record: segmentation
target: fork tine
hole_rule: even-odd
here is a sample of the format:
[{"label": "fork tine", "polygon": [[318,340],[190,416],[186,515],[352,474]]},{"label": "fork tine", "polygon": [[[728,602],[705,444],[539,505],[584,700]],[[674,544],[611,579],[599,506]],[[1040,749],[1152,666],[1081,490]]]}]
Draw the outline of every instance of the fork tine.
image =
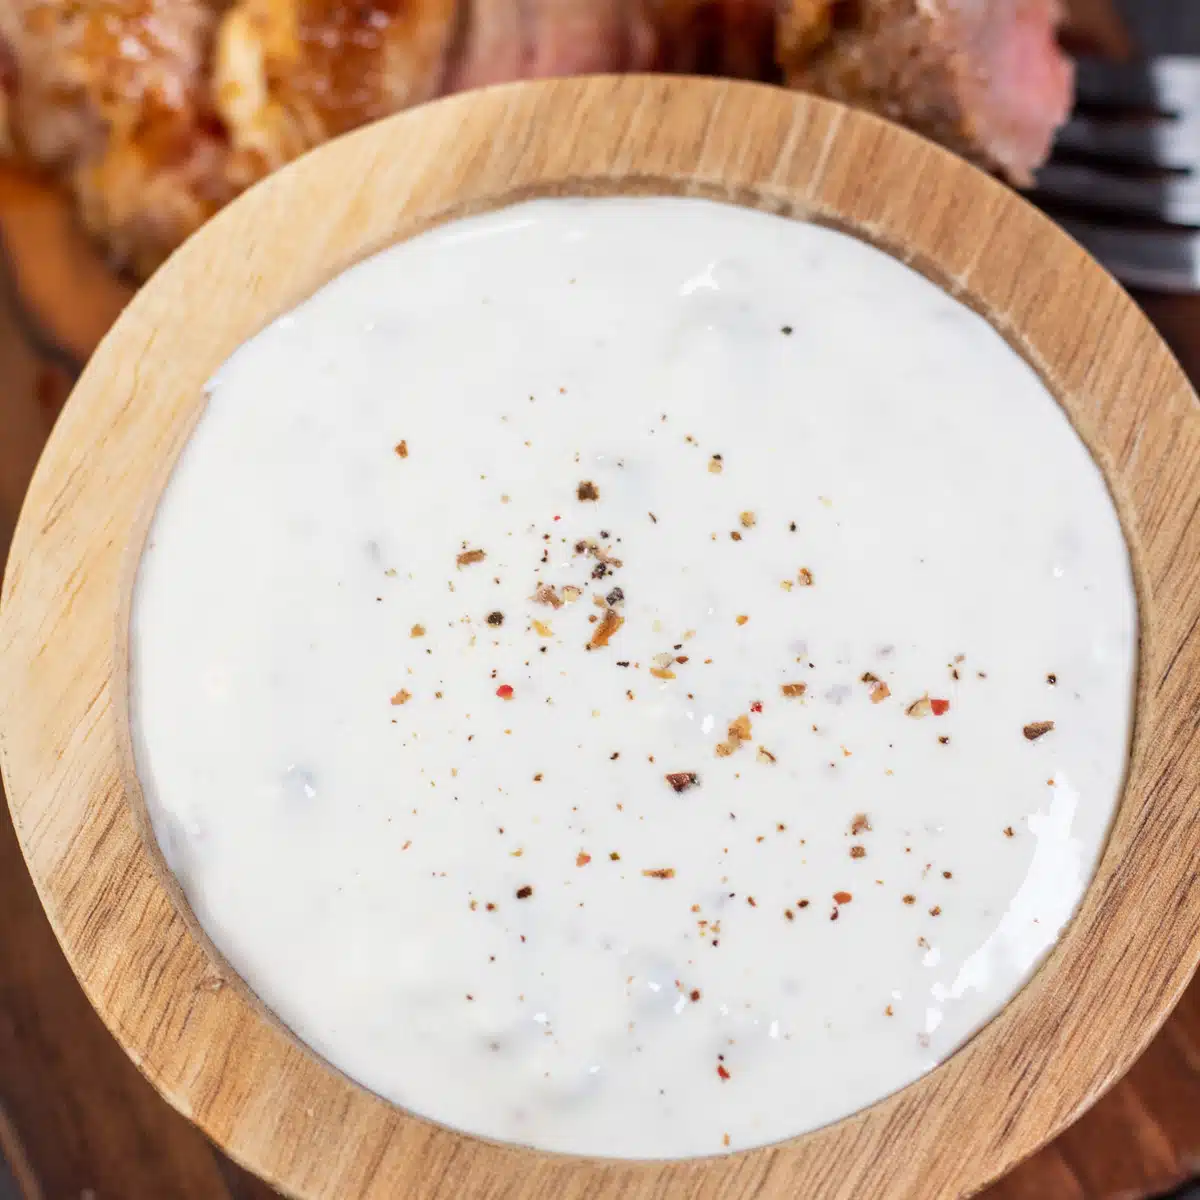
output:
[{"label": "fork tine", "polygon": [[1077,96],[1081,102],[1110,107],[1149,108],[1164,112],[1181,113],[1200,110],[1200,58],[1180,56],[1163,56],[1139,63],[1117,64],[1091,59],[1081,60],[1077,66]]},{"label": "fork tine", "polygon": [[1081,221],[1063,220],[1059,224],[1118,278],[1131,286],[1177,293],[1200,292],[1200,231],[1175,231],[1139,230],[1097,225]]},{"label": "fork tine", "polygon": [[1200,226],[1200,176],[1153,179],[1129,178],[1086,166],[1051,161],[1037,173],[1036,198],[1043,201],[1058,200],[1116,213],[1150,217],[1181,225]]},{"label": "fork tine", "polygon": [[1163,120],[1151,122],[1132,120],[1105,120],[1077,114],[1060,130],[1055,144],[1058,148],[1118,159],[1135,164],[1187,171],[1200,164],[1200,112],[1183,120]]}]

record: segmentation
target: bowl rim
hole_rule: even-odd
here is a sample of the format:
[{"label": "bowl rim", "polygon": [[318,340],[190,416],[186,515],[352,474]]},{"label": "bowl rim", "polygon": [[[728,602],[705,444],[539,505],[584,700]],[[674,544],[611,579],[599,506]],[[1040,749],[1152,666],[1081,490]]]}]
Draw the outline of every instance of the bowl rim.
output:
[{"label": "bowl rim", "polygon": [[[22,509],[0,596],[0,766],[22,851],[59,942],[98,1014],[162,1095],[241,1163],[293,1196],[748,1196],[947,1196],[973,1193],[1053,1136],[1117,1080],[1165,1020],[1200,960],[1200,889],[1190,887],[1200,846],[1195,810],[1200,746],[1200,403],[1172,355],[1129,297],[1072,239],[1009,190],[950,154],[891,124],[808,95],[724,80],[620,76],[514,84],[451,97],[359,130],[306,155],[236,200],[183,246],[137,295],[92,357],[50,439]],[[857,1114],[775,1146],[701,1160],[635,1162],[554,1155],[474,1139],[403,1112],[331,1068],[262,1007],[203,935],[150,834],[130,751],[125,651],[133,577],[156,501],[203,405],[203,385],[239,344],[354,263],[438,223],[538,195],[668,194],[702,196],[840,227],[900,257],[985,316],[1041,374],[1104,473],[1131,550],[1141,627],[1135,727],[1125,790],[1094,880],[1058,945],[1018,995],[964,1047],[928,1075]]]}]

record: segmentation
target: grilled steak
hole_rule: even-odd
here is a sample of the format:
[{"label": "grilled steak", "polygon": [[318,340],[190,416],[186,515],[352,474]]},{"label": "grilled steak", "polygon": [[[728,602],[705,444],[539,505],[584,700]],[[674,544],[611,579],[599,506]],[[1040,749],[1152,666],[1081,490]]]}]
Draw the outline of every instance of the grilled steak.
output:
[{"label": "grilled steak", "polygon": [[1026,183],[1047,154],[1054,132],[1070,110],[1073,70],[1056,41],[1059,14],[1057,0],[792,0],[780,24],[779,49],[787,83],[865,108],[912,127],[989,169],[1000,170],[1016,183]]},{"label": "grilled steak", "polygon": [[301,152],[348,129],[444,93],[501,81],[589,72],[656,69],[773,78],[782,64],[788,82],[892,116],[1019,182],[1040,159],[1067,103],[1071,72],[1054,45],[1055,0],[790,0],[779,15],[774,0],[0,0],[0,153],[55,170],[74,192],[83,219],[119,263],[146,275],[188,234],[240,191]]}]

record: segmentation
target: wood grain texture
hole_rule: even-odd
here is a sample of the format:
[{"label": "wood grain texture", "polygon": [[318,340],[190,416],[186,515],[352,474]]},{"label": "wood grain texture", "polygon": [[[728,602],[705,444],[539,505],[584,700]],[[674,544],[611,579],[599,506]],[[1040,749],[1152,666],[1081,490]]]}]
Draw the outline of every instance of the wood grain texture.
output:
[{"label": "wood grain texture", "polygon": [[[189,1171],[204,1136],[163,1102],[106,1033],[70,972],[37,901],[4,808],[0,819],[0,1028],[21,1031],[0,1046],[0,1118],[0,1151],[24,1200],[77,1196],[90,1187],[98,1197],[137,1198],[147,1185],[147,1152],[152,1147],[154,1195],[177,1198],[195,1194]],[[1200,981],[1195,981],[1138,1064],[1082,1120],[987,1191],[987,1200],[1137,1200],[1160,1195],[1200,1168],[1200,1111],[1167,1107],[1162,1125],[1148,1098],[1164,1095],[1160,1074],[1176,1080],[1182,1071],[1200,1079]],[[0,292],[0,443],[7,451],[0,466],[0,557],[7,554],[7,539],[37,454],[67,392],[60,331],[78,327],[78,315],[97,311],[113,283],[104,279],[100,298],[83,286],[55,295],[43,278],[35,294],[54,297],[43,309],[25,308],[19,295]],[[35,274],[39,262],[61,263],[64,198],[45,187],[0,188],[0,241]],[[1143,296],[1141,301],[1194,380],[1200,379],[1200,298]],[[269,1200],[279,1194],[215,1152],[230,1200]],[[1170,1162],[1138,1153],[1156,1131],[1170,1144]],[[1059,1148],[1067,1139],[1087,1178],[1087,1189]],[[1086,1168],[1093,1158],[1122,1163],[1113,1176]],[[138,1145],[137,1156],[105,1154],[104,1147]],[[224,1194],[209,1190],[202,1200],[224,1200]],[[69,255],[80,253],[72,238]]]},{"label": "wood grain texture", "polygon": [[[226,1200],[225,1184],[216,1156],[200,1132],[164,1104],[115,1043],[83,995],[49,929],[8,819],[0,819],[0,1154],[25,1200],[74,1200],[90,1191],[103,1200]],[[74,377],[59,350],[51,351],[0,280],[0,546],[4,549],[37,457]],[[12,229],[4,219],[0,225],[6,240]]]},{"label": "wood grain texture", "polygon": [[1065,40],[1073,49],[1118,60],[1126,60],[1132,56],[1134,49],[1132,36],[1116,5],[1115,0],[1065,0]]},{"label": "wood grain texture", "polygon": [[[1199,828],[1195,816],[1200,695],[1195,628],[1200,627],[1200,408],[1180,369],[1128,297],[1049,222],[963,163],[888,125],[815,100],[749,84],[628,78],[521,85],[449,100],[357,133],[288,168],[215,219],[137,296],[97,353],[57,427],[30,491],[0,598],[0,758],[20,841],[46,909],[76,973],[109,1027],[164,1095],[239,1159],[296,1196],[380,1196],[951,1196],[977,1189],[1063,1127],[1128,1067],[1178,997],[1200,954]],[[201,404],[201,383],[245,337],[355,260],[450,215],[537,193],[632,190],[703,194],[834,222],[897,252],[984,312],[1044,375],[1109,478],[1133,552],[1143,623],[1138,717],[1128,788],[1095,881],[1059,949],[1016,1000],[957,1056],[921,1081],[861,1114],[780,1147],[688,1164],[609,1163],[550,1157],[469,1140],[407,1116],[332,1072],[251,1001],[172,894],[156,851],[139,836],[140,797],[124,766],[122,607],[156,488]]]},{"label": "wood grain texture", "polygon": [[[65,196],[48,183],[0,165],[0,195],[8,284],[22,296],[21,311],[32,339],[47,356],[60,361],[66,355],[81,364],[112,325],[132,294],[132,287],[109,270],[75,220],[74,211]],[[52,342],[40,338],[42,330],[52,331]]]}]

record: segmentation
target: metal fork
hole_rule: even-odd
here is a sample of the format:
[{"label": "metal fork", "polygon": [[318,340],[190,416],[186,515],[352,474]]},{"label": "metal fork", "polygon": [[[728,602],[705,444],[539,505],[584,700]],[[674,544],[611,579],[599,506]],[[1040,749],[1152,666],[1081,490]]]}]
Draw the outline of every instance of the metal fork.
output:
[{"label": "metal fork", "polygon": [[1167,55],[1128,65],[1089,60],[1079,62],[1076,112],[1059,134],[1052,159],[1039,173],[1032,198],[1123,281],[1134,286],[1178,292],[1200,291],[1200,57]]}]

